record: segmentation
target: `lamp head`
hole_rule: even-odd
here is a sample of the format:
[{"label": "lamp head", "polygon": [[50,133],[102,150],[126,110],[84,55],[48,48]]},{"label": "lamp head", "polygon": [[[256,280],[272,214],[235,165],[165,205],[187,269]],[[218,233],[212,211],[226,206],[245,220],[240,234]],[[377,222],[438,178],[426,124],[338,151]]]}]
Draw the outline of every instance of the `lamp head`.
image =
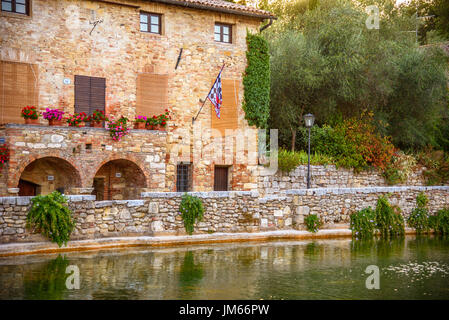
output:
[{"label": "lamp head", "polygon": [[311,128],[313,126],[315,118],[314,115],[309,113],[309,114],[304,115],[304,119],[305,125],[307,128]]}]

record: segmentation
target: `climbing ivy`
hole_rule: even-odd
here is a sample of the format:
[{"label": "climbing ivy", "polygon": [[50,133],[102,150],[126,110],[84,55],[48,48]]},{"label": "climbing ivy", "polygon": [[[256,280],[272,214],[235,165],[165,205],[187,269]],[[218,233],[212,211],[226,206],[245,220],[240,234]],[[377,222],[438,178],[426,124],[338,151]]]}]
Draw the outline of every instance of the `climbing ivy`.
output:
[{"label": "climbing ivy", "polygon": [[202,202],[198,197],[192,196],[185,193],[182,198],[179,210],[181,214],[182,219],[183,219],[186,232],[190,235],[194,232],[194,225],[196,221],[201,221],[203,217],[204,210]]},{"label": "climbing ivy", "polygon": [[268,44],[266,40],[260,35],[247,32],[247,50],[246,54],[247,60],[247,65],[244,75],[243,73],[244,96],[242,107],[245,112],[245,119],[247,120],[249,125],[254,125],[259,128],[266,128],[269,114],[270,94],[270,65]]},{"label": "climbing ivy", "polygon": [[27,226],[28,228],[32,227],[47,237],[52,241],[57,243],[59,247],[66,243],[70,239],[70,235],[74,228],[74,223],[71,216],[71,212],[66,205],[67,199],[57,191],[45,196],[38,196],[31,199],[32,205],[27,217]]}]

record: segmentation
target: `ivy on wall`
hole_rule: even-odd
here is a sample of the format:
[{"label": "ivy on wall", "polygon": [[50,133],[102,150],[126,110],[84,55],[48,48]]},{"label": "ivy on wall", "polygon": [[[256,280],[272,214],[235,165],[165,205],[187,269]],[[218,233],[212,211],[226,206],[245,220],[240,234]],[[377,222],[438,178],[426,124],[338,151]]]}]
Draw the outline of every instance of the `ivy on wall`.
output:
[{"label": "ivy on wall", "polygon": [[245,112],[245,119],[248,121],[249,125],[253,125],[259,128],[266,128],[269,114],[270,96],[270,66],[268,42],[260,35],[247,32],[247,50],[246,54],[247,60],[247,65],[244,75],[243,73],[244,96],[242,107]]}]

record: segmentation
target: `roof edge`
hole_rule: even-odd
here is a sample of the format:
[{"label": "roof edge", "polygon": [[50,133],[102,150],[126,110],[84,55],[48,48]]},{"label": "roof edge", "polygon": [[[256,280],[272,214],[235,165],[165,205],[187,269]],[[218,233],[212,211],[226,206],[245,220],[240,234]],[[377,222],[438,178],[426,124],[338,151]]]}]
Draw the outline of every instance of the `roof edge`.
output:
[{"label": "roof edge", "polygon": [[204,5],[200,4],[176,0],[148,0],[151,2],[156,2],[161,3],[178,6],[186,7],[196,9],[219,12],[224,13],[228,13],[243,16],[248,16],[261,19],[277,19],[277,17],[273,15],[251,12],[247,12],[239,10],[227,8],[216,7]]}]

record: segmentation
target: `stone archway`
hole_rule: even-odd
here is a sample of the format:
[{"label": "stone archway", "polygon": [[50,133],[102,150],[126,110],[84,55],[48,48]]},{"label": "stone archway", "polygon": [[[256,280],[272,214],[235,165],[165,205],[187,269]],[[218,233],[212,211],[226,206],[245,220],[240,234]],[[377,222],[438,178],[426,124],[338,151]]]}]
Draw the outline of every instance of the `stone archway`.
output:
[{"label": "stone archway", "polygon": [[56,190],[65,194],[74,194],[73,189],[81,187],[81,177],[79,172],[72,164],[65,160],[57,157],[43,157],[30,162],[21,173],[17,186],[19,189],[19,196],[23,196],[46,195]]},{"label": "stone archway", "polygon": [[142,169],[135,163],[126,159],[118,159],[114,160],[111,160],[103,164],[97,171],[94,178],[92,187],[94,188],[93,194],[95,195],[97,200],[116,200],[139,199],[143,188],[146,188],[146,177]]}]

